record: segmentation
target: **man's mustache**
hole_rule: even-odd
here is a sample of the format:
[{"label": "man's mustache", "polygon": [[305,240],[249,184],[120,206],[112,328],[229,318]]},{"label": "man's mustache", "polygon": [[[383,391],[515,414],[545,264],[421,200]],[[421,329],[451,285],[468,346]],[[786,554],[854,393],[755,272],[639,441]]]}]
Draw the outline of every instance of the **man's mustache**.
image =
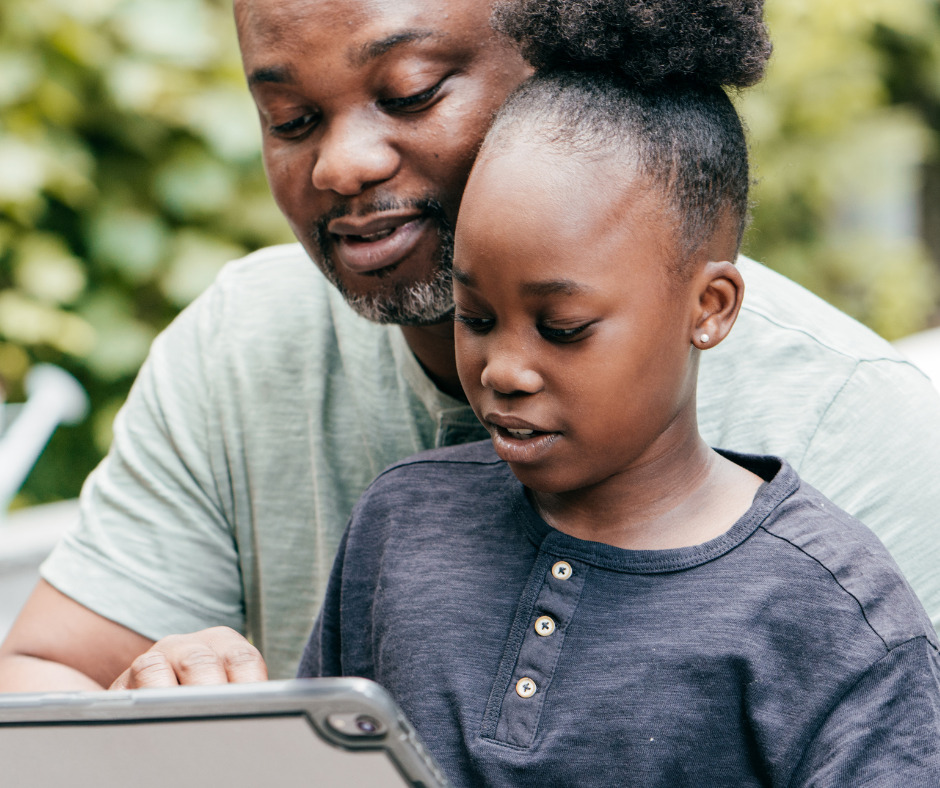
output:
[{"label": "man's mustache", "polygon": [[316,240],[321,249],[325,249],[332,239],[328,229],[330,223],[336,219],[348,216],[362,217],[375,213],[399,210],[415,209],[435,221],[444,232],[452,232],[452,222],[447,216],[440,201],[432,197],[427,197],[404,200],[396,198],[384,198],[380,197],[365,205],[358,204],[354,207],[350,202],[339,203],[320,217],[313,225],[311,234]]}]

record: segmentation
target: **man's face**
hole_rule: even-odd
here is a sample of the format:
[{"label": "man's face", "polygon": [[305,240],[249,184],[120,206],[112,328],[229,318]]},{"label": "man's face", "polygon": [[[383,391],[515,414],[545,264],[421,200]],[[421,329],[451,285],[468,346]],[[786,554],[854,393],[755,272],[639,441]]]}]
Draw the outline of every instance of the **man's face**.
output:
[{"label": "man's face", "polygon": [[274,197],[302,245],[355,309],[372,320],[420,326],[441,320],[451,310],[452,231],[465,182],[478,147],[499,104],[529,72],[519,56],[488,25],[489,2],[477,0],[236,0],[236,16],[244,67],[262,124],[264,163]]}]

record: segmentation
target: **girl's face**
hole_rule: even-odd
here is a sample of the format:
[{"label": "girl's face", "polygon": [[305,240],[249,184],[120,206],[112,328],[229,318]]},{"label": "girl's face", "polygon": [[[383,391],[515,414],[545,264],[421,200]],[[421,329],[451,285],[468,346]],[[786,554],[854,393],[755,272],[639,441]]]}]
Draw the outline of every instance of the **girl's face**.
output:
[{"label": "girl's face", "polygon": [[565,155],[535,143],[519,141],[494,154],[484,153],[472,172],[461,206],[456,233],[455,280],[457,364],[462,385],[477,416],[489,429],[497,452],[526,486],[539,492],[562,493],[599,485],[688,448],[688,440],[696,435],[695,410],[696,352],[692,342],[701,318],[701,300],[694,275],[684,282],[671,273],[674,245],[667,206],[659,194],[635,180],[621,157],[594,158]]}]

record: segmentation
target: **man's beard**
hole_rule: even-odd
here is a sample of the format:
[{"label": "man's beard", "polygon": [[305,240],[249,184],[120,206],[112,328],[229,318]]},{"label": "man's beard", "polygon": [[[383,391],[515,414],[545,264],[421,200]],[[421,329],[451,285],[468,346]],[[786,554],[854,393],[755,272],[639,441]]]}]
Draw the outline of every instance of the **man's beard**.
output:
[{"label": "man's beard", "polygon": [[[439,202],[430,198],[411,202],[389,201],[377,201],[361,214],[411,207],[419,208],[424,216],[435,223],[440,241],[440,256],[435,266],[423,280],[414,282],[395,282],[368,294],[351,293],[339,277],[331,252],[333,240],[327,228],[332,220],[351,213],[343,206],[328,213],[317,222],[310,236],[318,251],[318,261],[322,272],[336,288],[354,311],[373,322],[406,326],[423,326],[441,322],[453,311],[452,275],[454,244],[453,229]],[[394,266],[376,272],[371,275],[379,281],[390,276]]]}]

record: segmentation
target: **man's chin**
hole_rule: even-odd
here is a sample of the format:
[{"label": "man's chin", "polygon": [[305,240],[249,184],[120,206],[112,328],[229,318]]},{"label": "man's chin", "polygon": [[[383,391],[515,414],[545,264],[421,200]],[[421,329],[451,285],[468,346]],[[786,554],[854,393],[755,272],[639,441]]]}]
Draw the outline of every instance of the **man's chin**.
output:
[{"label": "man's chin", "polygon": [[443,250],[437,250],[441,258],[434,269],[422,280],[416,281],[399,278],[403,272],[397,266],[393,266],[381,275],[370,275],[367,289],[359,290],[345,281],[340,275],[329,252],[316,244],[314,251],[308,248],[308,252],[326,278],[340,293],[352,310],[361,316],[375,323],[415,327],[435,325],[450,319],[454,308],[452,290],[452,246],[445,243]]},{"label": "man's chin", "polygon": [[361,316],[375,323],[415,327],[434,325],[449,320],[453,312],[453,305],[449,276],[446,284],[442,282],[427,283],[427,282],[399,284],[392,288],[384,289],[380,292],[363,294],[351,292],[340,284],[334,283],[351,309]]}]

